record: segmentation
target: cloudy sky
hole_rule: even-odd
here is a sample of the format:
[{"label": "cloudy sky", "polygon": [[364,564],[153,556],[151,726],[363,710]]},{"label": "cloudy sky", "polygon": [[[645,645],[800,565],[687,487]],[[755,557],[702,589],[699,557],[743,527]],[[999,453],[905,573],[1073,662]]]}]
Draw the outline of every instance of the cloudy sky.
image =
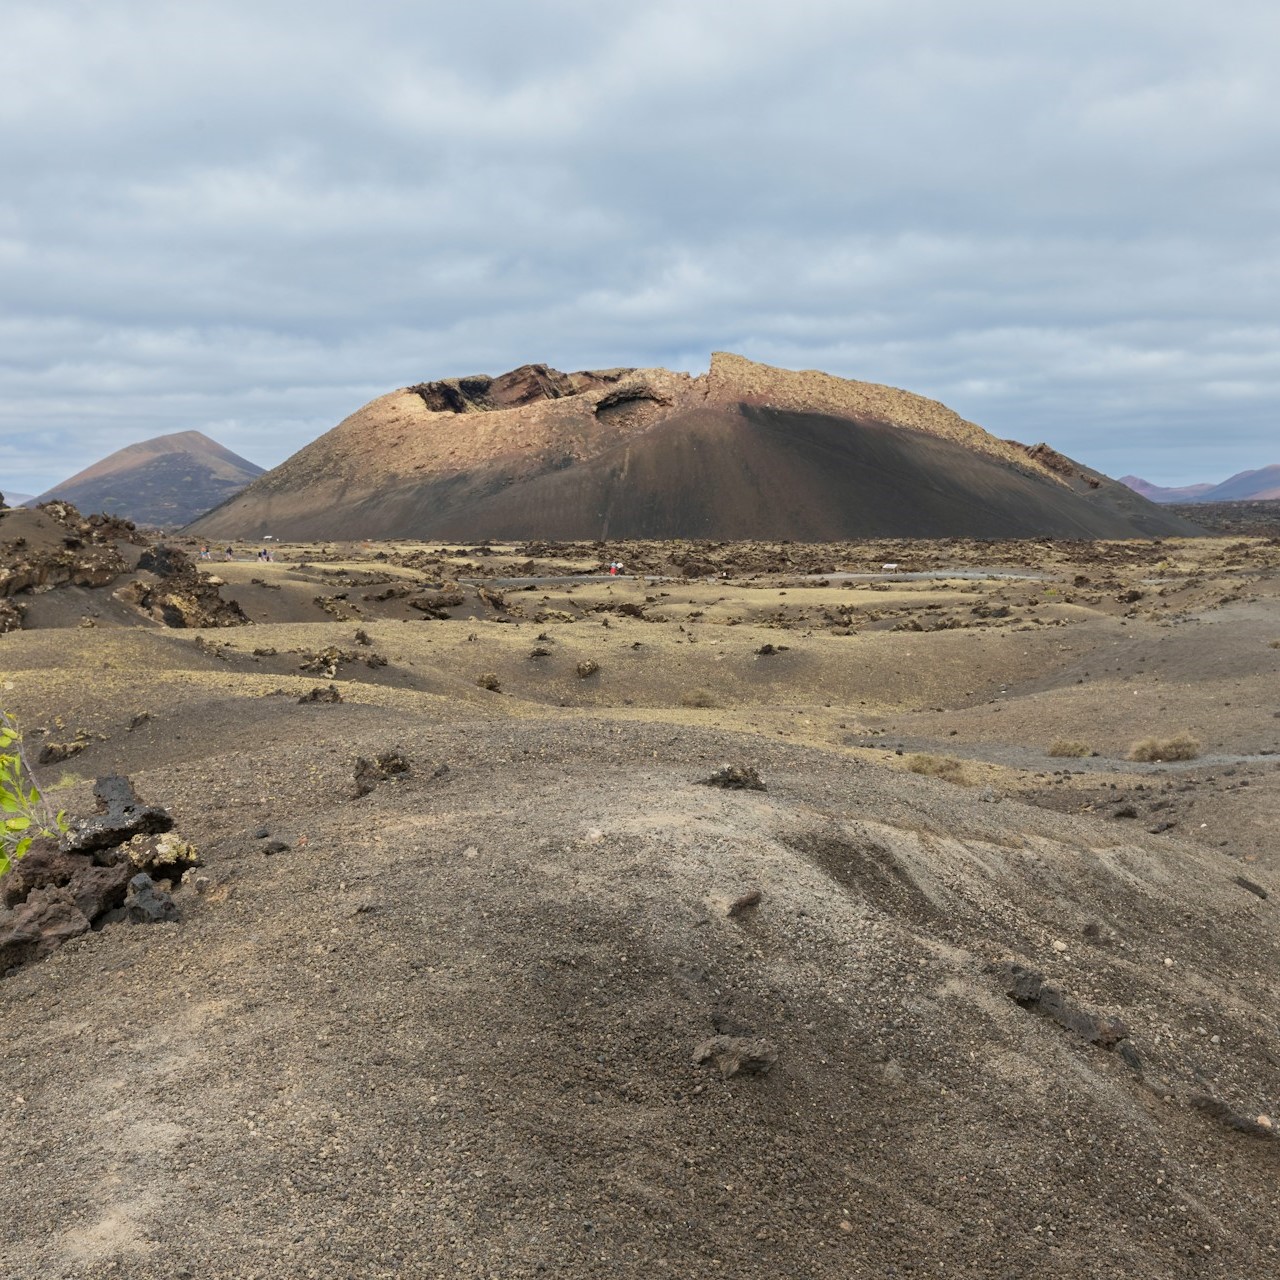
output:
[{"label": "cloudy sky", "polygon": [[0,50],[0,490],[39,492],[122,445],[195,427],[263,466],[274,465],[373,396],[410,382],[543,360],[565,369],[635,363],[703,370],[712,349],[906,387],[938,398],[999,435],[1052,445],[1102,470],[1180,484],[1280,461],[1280,8],[1271,0],[966,0],[472,0],[464,5],[418,0],[183,0],[5,0]]}]

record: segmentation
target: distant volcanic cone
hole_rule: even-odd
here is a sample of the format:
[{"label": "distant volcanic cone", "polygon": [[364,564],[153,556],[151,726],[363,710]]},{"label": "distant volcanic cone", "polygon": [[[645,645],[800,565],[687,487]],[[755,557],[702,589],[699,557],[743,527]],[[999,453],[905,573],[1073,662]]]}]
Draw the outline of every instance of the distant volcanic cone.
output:
[{"label": "distant volcanic cone", "polygon": [[780,370],[717,352],[706,375],[623,368],[565,374],[544,365],[527,365],[496,378],[480,375],[419,384],[376,399],[191,526],[191,532],[210,537],[497,539],[689,538],[831,540],[867,537],[1131,537],[1201,532],[1121,485],[1050,450],[997,439],[938,403],[901,390],[817,373]]},{"label": "distant volcanic cone", "polygon": [[49,490],[34,501],[43,502],[56,499],[74,504],[83,512],[104,513],[152,526],[182,526],[245,488],[264,469],[236,454],[194,429],[160,436],[122,448]]}]

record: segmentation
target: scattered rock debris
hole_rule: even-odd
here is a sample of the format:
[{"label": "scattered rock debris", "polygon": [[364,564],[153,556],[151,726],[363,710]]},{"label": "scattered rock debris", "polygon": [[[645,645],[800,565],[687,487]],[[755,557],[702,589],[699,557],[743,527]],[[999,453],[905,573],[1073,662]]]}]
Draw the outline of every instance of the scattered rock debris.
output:
[{"label": "scattered rock debris", "polygon": [[765,791],[766,786],[755,767],[726,764],[716,770],[708,777],[699,781],[699,785],[713,786],[724,789]]},{"label": "scattered rock debris", "polygon": [[179,921],[180,915],[177,906],[169,894],[159,889],[151,877],[144,873],[139,873],[131,878],[128,885],[128,893],[122,909],[123,918],[127,923],[136,925]]},{"label": "scattered rock debris", "polygon": [[224,581],[199,571],[186,553],[174,547],[159,545],[143,552],[137,566],[139,570],[156,575],[154,584],[139,578],[119,590],[117,596],[171,628],[209,628],[248,625],[250,620],[237,602],[222,600],[219,591]]},{"label": "scattered rock debris", "polygon": [[764,1038],[719,1034],[701,1043],[695,1048],[692,1061],[696,1065],[710,1064],[716,1067],[724,1080],[739,1074],[767,1074],[778,1060],[778,1049]]},{"label": "scattered rock debris", "polygon": [[357,756],[354,773],[357,797],[369,794],[381,783],[393,777],[407,774],[410,770],[410,762],[404,754],[397,750],[377,754],[372,760]]},{"label": "scattered rock debris", "polygon": [[304,672],[321,675],[330,679],[334,678],[343,663],[353,663],[361,656],[349,650],[343,650],[333,644],[318,652],[306,654],[298,669]]},{"label": "scattered rock debris", "polygon": [[104,924],[125,920],[177,919],[176,908],[167,894],[157,889],[152,876],[177,883],[184,871],[199,862],[194,847],[168,834],[174,823],[169,811],[140,803],[128,778],[113,776],[99,779],[94,787],[99,813],[78,824],[58,841],[46,837],[34,840],[28,852],[0,882],[0,972],[43,958],[62,944]]},{"label": "scattered rock debris", "polygon": [[1264,900],[1268,899],[1269,895],[1267,890],[1254,882],[1242,876],[1237,876],[1233,878],[1233,883],[1260,898]]},{"label": "scattered rock debris", "polygon": [[37,756],[37,763],[43,765],[62,762],[73,757],[86,749],[90,742],[86,737],[63,742],[47,742],[43,744]]},{"label": "scattered rock debris", "polygon": [[1130,1029],[1122,1019],[1090,1011],[1074,1003],[1062,989],[1045,981],[1043,974],[1012,962],[993,966],[1004,985],[1006,995],[1021,1006],[1041,1013],[1088,1042],[1106,1049],[1115,1049],[1136,1070],[1141,1068],[1138,1056],[1129,1041]]},{"label": "scattered rock debris", "polygon": [[407,600],[410,607],[423,613],[427,620],[448,620],[451,616],[448,610],[462,606],[464,602],[464,593],[460,590],[442,590]]},{"label": "scattered rock debris", "polygon": [[132,837],[121,847],[134,867],[159,880],[167,880],[176,886],[187,871],[201,865],[201,860],[196,848],[171,830],[160,834],[139,834]]},{"label": "scattered rock debris", "polygon": [[60,847],[67,852],[89,853],[116,847],[136,835],[160,834],[172,830],[175,821],[167,809],[145,805],[139,800],[129,779],[118,774],[97,779],[93,787],[97,813],[77,824],[61,839]]},{"label": "scattered rock debris", "polygon": [[316,687],[297,699],[299,704],[330,704],[343,702],[342,695],[332,683],[326,687]]}]

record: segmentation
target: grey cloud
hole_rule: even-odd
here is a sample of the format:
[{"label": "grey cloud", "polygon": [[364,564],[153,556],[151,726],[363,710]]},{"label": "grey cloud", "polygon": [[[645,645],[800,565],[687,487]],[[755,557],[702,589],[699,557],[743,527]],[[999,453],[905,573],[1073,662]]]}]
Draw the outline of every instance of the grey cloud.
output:
[{"label": "grey cloud", "polygon": [[1275,460],[1277,186],[1280,27],[1269,6],[1243,1],[1224,15],[1189,2],[1033,6],[1002,3],[644,0],[629,5],[485,0],[469,5],[297,3],[84,4],[17,5],[0,56],[0,117],[7,181],[0,199],[0,485],[35,491],[136,438],[196,426],[263,465],[273,465],[376,393],[422,378],[546,359],[567,368],[626,362],[700,368],[713,348],[900,385],[936,396],[1000,435],[1042,440],[1114,473],[1139,469],[1158,482],[1209,479]]}]

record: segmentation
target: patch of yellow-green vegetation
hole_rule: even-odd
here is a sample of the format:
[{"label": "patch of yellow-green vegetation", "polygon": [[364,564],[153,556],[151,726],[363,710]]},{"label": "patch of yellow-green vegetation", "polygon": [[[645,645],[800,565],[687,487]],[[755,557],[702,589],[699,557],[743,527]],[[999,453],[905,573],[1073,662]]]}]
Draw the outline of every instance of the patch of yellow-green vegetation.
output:
[{"label": "patch of yellow-green vegetation", "polygon": [[1198,757],[1201,751],[1201,744],[1193,735],[1186,731],[1182,731],[1168,738],[1147,737],[1134,743],[1129,750],[1128,759],[1137,762],[1160,762],[1192,760]]},{"label": "patch of yellow-green vegetation", "polygon": [[1077,739],[1056,739],[1050,746],[1047,753],[1050,757],[1061,758],[1081,758],[1089,756],[1093,750],[1088,744]]},{"label": "patch of yellow-green vegetation", "polygon": [[0,876],[6,874],[19,859],[24,856],[36,836],[51,836],[67,830],[68,825],[65,813],[52,813],[35,783],[24,755],[21,734],[15,721],[6,711],[0,711]]},{"label": "patch of yellow-green vegetation", "polygon": [[964,786],[972,785],[972,780],[963,762],[951,756],[920,753],[909,756],[906,761],[906,768],[911,772],[926,776],[932,776],[951,783]]}]

